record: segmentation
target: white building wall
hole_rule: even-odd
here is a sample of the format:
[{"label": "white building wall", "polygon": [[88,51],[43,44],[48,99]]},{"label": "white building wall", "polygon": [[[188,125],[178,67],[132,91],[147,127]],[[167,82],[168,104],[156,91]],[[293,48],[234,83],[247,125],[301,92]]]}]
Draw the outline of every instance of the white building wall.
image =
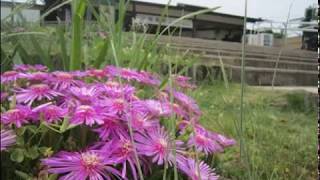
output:
[{"label": "white building wall", "polygon": [[[37,22],[40,18],[40,10],[38,9],[23,9],[22,11],[21,9],[21,14],[27,22]],[[1,21],[11,13],[11,7],[1,7]],[[14,15],[14,21],[17,22],[21,21],[21,19],[19,15]],[[11,18],[10,18],[6,20],[11,20]]]}]

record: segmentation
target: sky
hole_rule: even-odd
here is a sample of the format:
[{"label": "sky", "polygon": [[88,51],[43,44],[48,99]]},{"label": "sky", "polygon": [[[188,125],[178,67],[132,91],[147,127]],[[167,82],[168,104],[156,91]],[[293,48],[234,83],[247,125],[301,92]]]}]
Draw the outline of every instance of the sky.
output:
[{"label": "sky", "polygon": [[[294,1],[292,7],[290,18],[299,18],[304,16],[304,10],[309,6],[317,3],[318,2],[315,0],[259,0],[248,0],[248,16],[251,17],[267,19],[279,21],[286,21],[288,13],[289,7],[292,1]],[[244,16],[244,8],[245,0],[171,0],[172,4],[182,3],[201,6],[206,7],[213,7],[220,6],[222,7],[215,11],[219,12],[236,15]],[[137,0],[141,1],[166,4],[169,0]]]}]

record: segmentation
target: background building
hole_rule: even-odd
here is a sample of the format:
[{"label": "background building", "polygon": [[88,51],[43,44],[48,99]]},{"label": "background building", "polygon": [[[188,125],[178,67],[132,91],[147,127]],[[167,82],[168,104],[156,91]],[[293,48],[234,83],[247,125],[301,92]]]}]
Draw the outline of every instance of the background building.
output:
[{"label": "background building", "polygon": [[[27,22],[39,22],[40,16],[40,12],[42,8],[43,8],[45,4],[41,1],[38,0],[33,2],[32,4],[28,3],[31,1],[25,0],[1,0],[1,21],[5,20],[7,21],[22,22],[24,18]],[[20,13],[16,13],[12,18],[6,18],[12,11],[15,7],[19,7],[17,6],[23,7]]]},{"label": "background building", "polygon": [[[243,17],[239,16],[212,12],[201,14],[185,20],[172,26],[167,33],[171,32],[175,35],[179,35],[187,37],[191,37],[207,39],[229,41],[236,42],[240,42],[241,40],[243,28]],[[127,8],[124,25],[124,30],[128,31],[132,29],[137,25],[143,25],[148,33],[155,33],[161,18],[160,17],[166,5],[136,1],[131,1]],[[161,28],[163,29],[173,21],[178,18],[184,15],[201,10],[206,8],[182,4],[168,6],[168,16],[164,21]],[[91,1],[95,9],[98,14],[105,13],[111,14],[115,20],[117,20],[118,14],[118,6],[116,1],[113,1],[108,4],[106,1],[102,1],[94,0],[96,1]],[[48,22],[55,22],[58,18],[61,20],[66,20],[70,15],[70,6],[66,6],[49,15],[45,20]],[[88,9],[86,15],[88,20],[94,20],[94,16],[92,14],[92,10]],[[247,20],[248,23],[254,23],[262,19],[252,18],[248,17]],[[57,3],[57,1],[47,0],[46,3],[46,7],[51,6],[52,3]],[[110,13],[110,9],[114,11]]]}]

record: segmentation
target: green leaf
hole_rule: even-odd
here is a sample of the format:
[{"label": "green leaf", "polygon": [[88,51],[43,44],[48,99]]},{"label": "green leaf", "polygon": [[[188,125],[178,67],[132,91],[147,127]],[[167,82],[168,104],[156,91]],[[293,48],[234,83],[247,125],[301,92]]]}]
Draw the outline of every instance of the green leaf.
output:
[{"label": "green leaf", "polygon": [[66,43],[67,43],[66,41],[64,29],[61,27],[57,27],[57,34],[59,38],[59,42],[61,51],[62,59],[63,66],[65,70],[68,70],[69,59],[68,58]]},{"label": "green leaf", "polygon": [[14,64],[23,64],[23,62],[19,53],[16,53],[12,59]]},{"label": "green leaf", "polygon": [[18,136],[22,136],[25,132],[26,131],[26,127],[22,127],[18,128],[16,132]]},{"label": "green leaf", "polygon": [[27,149],[27,151],[25,151],[25,156],[32,159],[33,160],[39,157],[38,147],[37,146],[33,146],[33,147]]},{"label": "green leaf", "polygon": [[21,163],[24,159],[24,150],[22,149],[14,149],[10,156],[10,159],[15,162]]},{"label": "green leaf", "polygon": [[73,11],[72,24],[72,40],[71,51],[70,70],[78,70],[81,68],[82,60],[82,55],[81,57],[82,51],[82,38],[83,32],[82,34],[83,22],[83,17],[86,6],[86,0],[74,0],[72,4]]},{"label": "green leaf", "polygon": [[48,180],[56,180],[58,176],[57,174],[52,174],[50,175]]},{"label": "green leaf", "polygon": [[25,126],[28,130],[34,134],[38,133],[37,132],[37,127],[33,125],[29,125]]},{"label": "green leaf", "polygon": [[64,118],[63,122],[60,128],[60,132],[62,133],[66,131],[69,125],[69,119],[68,118]]},{"label": "green leaf", "polygon": [[32,179],[32,177],[26,173],[18,170],[15,170],[15,174],[23,179],[28,180]]},{"label": "green leaf", "polygon": [[23,136],[18,136],[16,139],[16,144],[20,146],[23,146],[24,144],[24,140]]}]

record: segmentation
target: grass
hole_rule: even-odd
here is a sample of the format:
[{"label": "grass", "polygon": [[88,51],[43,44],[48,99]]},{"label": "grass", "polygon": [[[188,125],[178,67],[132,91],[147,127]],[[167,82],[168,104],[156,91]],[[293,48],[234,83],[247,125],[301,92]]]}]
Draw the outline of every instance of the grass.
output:
[{"label": "grass", "polygon": [[[315,110],[305,106],[305,100],[301,96],[301,92],[265,91],[249,88],[245,92],[244,104],[245,108],[244,125],[244,134],[243,134],[246,150],[249,161],[249,167],[240,162],[240,155],[239,146],[228,149],[225,153],[217,155],[214,159],[213,163],[216,168],[217,172],[227,179],[253,179],[257,180],[262,179],[299,179],[304,180],[313,179],[317,179],[317,173],[316,169],[317,165],[316,155],[317,149],[316,114]],[[234,121],[240,118],[240,84],[231,84],[229,89],[225,89],[223,82],[219,82],[210,85],[206,84],[201,85],[193,94],[200,106],[203,112],[201,123],[210,129],[235,138],[239,141],[236,131]]]}]

